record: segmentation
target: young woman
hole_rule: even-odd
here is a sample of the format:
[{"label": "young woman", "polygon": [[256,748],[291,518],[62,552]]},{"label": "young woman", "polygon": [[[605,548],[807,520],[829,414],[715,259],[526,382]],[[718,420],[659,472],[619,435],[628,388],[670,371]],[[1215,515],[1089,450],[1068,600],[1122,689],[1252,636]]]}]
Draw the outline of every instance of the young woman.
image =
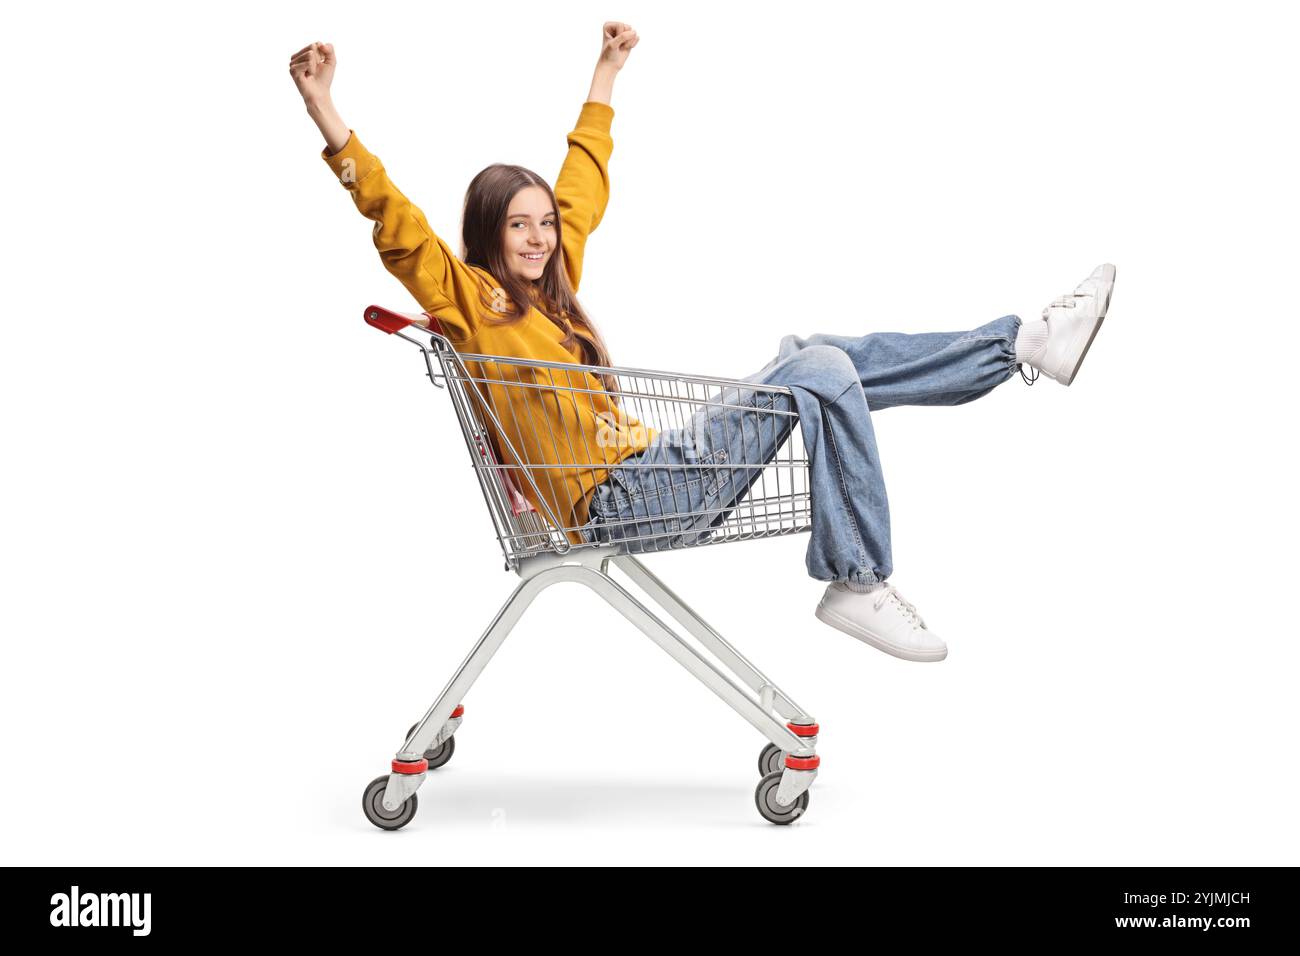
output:
[{"label": "young woman", "polygon": [[[957,405],[977,399],[1016,374],[1044,374],[1069,386],[1106,315],[1115,269],[1105,264],[1029,323],[1009,314],[970,331],[785,337],[773,361],[743,381],[759,386],[752,390],[730,387],[686,426],[656,434],[620,409],[614,377],[582,367],[613,365],[601,336],[576,299],[586,239],[602,220],[608,199],[612,84],[639,38],[627,23],[605,23],[597,66],[553,191],[539,175],[516,165],[493,164],[474,177],[465,197],[461,255],[455,256],[334,109],[329,93],[337,62],[332,45],[314,42],[290,58],[290,73],[327,145],[321,155],[373,227],[373,239],[386,269],[400,280],[460,352],[576,365],[558,379],[552,370],[502,363],[468,363],[472,375],[486,379],[489,404],[510,412],[489,428],[498,449],[513,446],[539,483],[515,482],[538,511],[559,516],[573,544],[622,541],[629,551],[652,550],[718,523],[740,501],[799,420],[810,463],[812,533],[807,554],[808,574],[829,584],[816,612],[818,619],[891,655],[916,662],[944,660],[947,647],[887,579],[892,573],[888,503],[869,412],[898,405]],[[618,422],[619,441],[601,440],[611,421]]]},{"label": "young woman", "polygon": [[[459,352],[598,366],[612,365],[602,338],[576,299],[587,236],[600,224],[609,196],[608,162],[612,149],[610,100],[615,78],[640,39],[628,24],[613,22],[603,25],[601,47],[587,99],[568,139],[569,149],[552,191],[543,178],[520,166],[493,164],[474,177],[465,197],[461,255],[455,255],[428,224],[423,213],[397,189],[380,161],[341,119],[329,95],[337,61],[332,45],[314,42],[290,58],[290,73],[327,145],[321,155],[367,219],[374,220],[373,241],[387,270],[401,281]],[[585,543],[579,529],[589,521],[587,503],[614,463],[645,448],[650,435],[633,420],[634,443],[587,443],[574,454],[570,445],[547,437],[595,435],[608,419],[624,420],[616,399],[606,394],[614,381],[579,370],[558,379],[542,369],[491,363],[467,363],[474,378],[501,379],[502,386],[486,385],[488,403],[502,412],[503,434],[488,422],[497,449],[513,446],[527,465],[540,488],[540,496],[528,480],[514,482],[540,513],[556,515],[573,544]],[[584,402],[557,400],[555,386],[588,389]]]}]

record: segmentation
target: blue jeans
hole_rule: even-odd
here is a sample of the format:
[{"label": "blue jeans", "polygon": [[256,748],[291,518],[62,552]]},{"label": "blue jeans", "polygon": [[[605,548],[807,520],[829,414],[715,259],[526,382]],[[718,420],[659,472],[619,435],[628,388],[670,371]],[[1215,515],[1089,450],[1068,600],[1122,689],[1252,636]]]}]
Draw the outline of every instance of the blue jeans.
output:
[{"label": "blue jeans", "polygon": [[791,394],[746,390],[731,385],[710,399],[732,407],[705,407],[684,427],[659,433],[645,451],[624,460],[596,490],[590,504],[591,520],[581,529],[585,541],[624,542],[629,552],[654,551],[698,543],[740,501],[790,434],[797,417],[808,456],[811,499],[811,537],[806,560],[809,576],[822,581],[842,581],[861,589],[887,579],[893,571],[888,500],[870,412],[899,405],[960,405],[984,396],[1016,373],[1015,342],[1022,319],[1010,314],[969,331],[929,333],[873,333],[858,337],[823,334],[783,337],[777,357],[742,382],[789,387]]}]

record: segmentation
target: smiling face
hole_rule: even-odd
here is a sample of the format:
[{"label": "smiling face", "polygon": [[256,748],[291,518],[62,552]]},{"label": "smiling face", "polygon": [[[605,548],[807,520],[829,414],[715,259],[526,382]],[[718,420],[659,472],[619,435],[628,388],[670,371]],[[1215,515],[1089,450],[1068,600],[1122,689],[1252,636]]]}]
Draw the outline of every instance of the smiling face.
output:
[{"label": "smiling face", "polygon": [[547,190],[538,186],[529,186],[518,191],[510,201],[502,239],[502,248],[506,259],[515,275],[529,282],[539,279],[555,250],[557,233],[557,216]]}]

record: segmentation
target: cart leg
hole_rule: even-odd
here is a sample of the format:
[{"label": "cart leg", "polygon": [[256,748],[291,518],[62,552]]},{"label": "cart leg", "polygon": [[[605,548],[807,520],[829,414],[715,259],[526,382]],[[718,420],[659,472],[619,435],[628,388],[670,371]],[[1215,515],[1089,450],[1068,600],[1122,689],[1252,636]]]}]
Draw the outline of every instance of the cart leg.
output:
[{"label": "cart leg", "polygon": [[[799,748],[793,751],[781,740],[771,738],[774,746],[782,749],[780,756],[773,754],[773,762],[778,762],[783,774],[775,798],[780,804],[789,805],[810,788],[816,776],[818,761],[815,755],[818,727],[814,719],[774,684],[635,557],[627,554],[613,558],[614,563],[681,624],[739,678],[758,694],[760,708],[767,713],[774,709],[788,720],[786,727],[799,738]],[[766,748],[762,756],[769,754]]]},{"label": "cart leg", "polygon": [[[641,630],[755,727],[761,733],[788,753],[810,758],[815,755],[815,738],[801,738],[775,717],[746,691],[658,618],[612,578],[593,569],[584,567],[572,567],[573,579],[584,583]],[[730,647],[709,629],[724,648]],[[622,566],[622,556],[613,559]]]},{"label": "cart leg", "polygon": [[622,570],[698,640],[756,693],[765,709],[775,709],[781,716],[796,722],[811,721],[811,717],[768,679],[760,671],[636,558],[630,555],[621,555],[612,559],[615,565]]},{"label": "cart leg", "polygon": [[452,719],[453,713],[522,615],[538,594],[552,582],[543,574],[521,581],[441,693],[403,745],[396,758],[400,760],[418,760],[426,750],[441,743],[451,735],[459,723],[459,718]]}]

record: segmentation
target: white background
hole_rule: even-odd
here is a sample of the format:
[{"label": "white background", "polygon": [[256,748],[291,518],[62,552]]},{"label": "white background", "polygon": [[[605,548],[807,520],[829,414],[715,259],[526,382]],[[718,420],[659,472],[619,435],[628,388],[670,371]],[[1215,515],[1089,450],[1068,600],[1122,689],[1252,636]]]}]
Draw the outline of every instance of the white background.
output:
[{"label": "white background", "polygon": [[[1294,390],[1297,238],[1294,23],[1283,4],[979,3],[831,4],[492,3],[480,4],[76,5],[26,6],[6,28],[3,406],[3,848],[8,864],[471,863],[1297,864]],[[785,333],[966,330],[1008,313],[1031,317],[1106,260],[1119,267],[1112,309],[1075,385],[1009,383],[969,406],[891,409],[875,417],[893,511],[895,583],[951,648],[941,665],[898,661],[823,625],[811,615],[823,588],[804,572],[805,535],[647,557],[647,563],[820,721],[822,766],[805,819],[786,829],[765,824],[752,806],[760,735],[588,590],[563,584],[538,599],[470,694],[454,760],[427,780],[413,824],[386,834],[364,820],[359,799],[512,590],[446,396],[429,385],[417,350],[363,325],[368,303],[417,310],[377,257],[365,222],[319,157],[323,144],[287,73],[289,55],[315,39],[336,45],[338,110],[454,247],[465,185],[488,162],[517,162],[553,178],[586,93],[604,19],[630,21],[642,38],[615,86],[611,206],[589,246],[581,297],[622,364],[736,376],[761,368]]]}]

